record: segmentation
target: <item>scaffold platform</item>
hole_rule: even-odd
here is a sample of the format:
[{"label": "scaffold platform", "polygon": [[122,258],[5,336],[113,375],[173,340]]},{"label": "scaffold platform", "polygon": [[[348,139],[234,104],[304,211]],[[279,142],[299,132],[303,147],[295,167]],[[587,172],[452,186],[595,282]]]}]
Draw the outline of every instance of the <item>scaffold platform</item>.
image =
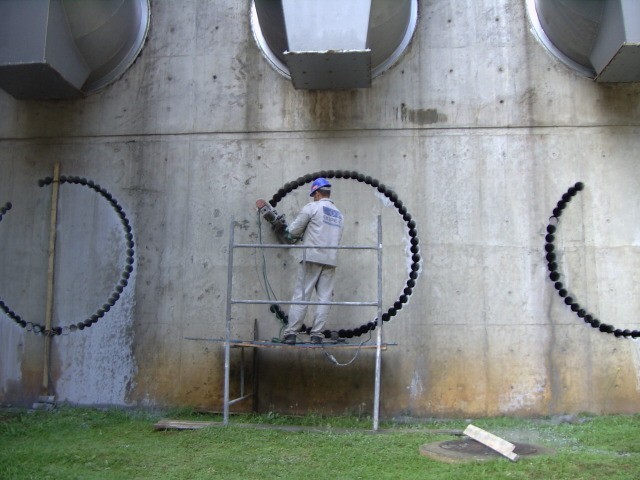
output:
[{"label": "scaffold platform", "polygon": [[[254,349],[269,349],[281,351],[308,351],[319,350],[330,356],[329,351],[350,350],[375,350],[375,368],[373,414],[373,430],[377,431],[379,427],[379,420],[381,377],[381,352],[396,344],[382,341],[382,234],[381,217],[378,215],[377,241],[375,245],[355,246],[314,246],[318,248],[329,248],[351,250],[373,250],[377,252],[377,299],[373,301],[326,302],[304,301],[279,301],[278,304],[332,305],[377,307],[377,321],[375,331],[375,340],[373,336],[368,340],[350,342],[345,340],[326,339],[320,344],[300,342],[288,344],[275,340],[258,340],[255,335],[257,328],[254,324],[254,340],[231,339],[231,312],[234,305],[241,304],[273,304],[272,300],[253,300],[232,298],[234,251],[240,248],[265,249],[274,248],[287,249],[298,248],[303,249],[303,262],[305,257],[305,249],[310,247],[302,245],[274,244],[249,244],[235,243],[235,219],[231,219],[230,226],[226,321],[226,336],[220,339],[188,338],[193,340],[216,341],[223,342],[225,347],[224,376],[224,393],[223,424],[228,425],[230,406],[251,397],[255,398],[257,391],[257,369],[256,354],[253,355],[253,392],[245,393],[245,357],[244,352],[247,348]],[[231,349],[241,349],[240,386],[240,397],[230,399],[230,377]]]}]

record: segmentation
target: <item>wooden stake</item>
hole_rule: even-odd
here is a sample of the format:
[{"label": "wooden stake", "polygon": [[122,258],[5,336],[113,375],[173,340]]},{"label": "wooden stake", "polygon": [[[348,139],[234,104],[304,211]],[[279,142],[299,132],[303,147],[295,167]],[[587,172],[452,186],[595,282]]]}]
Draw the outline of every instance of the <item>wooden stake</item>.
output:
[{"label": "wooden stake", "polygon": [[[53,308],[54,271],[55,261],[55,249],[59,186],[60,170],[60,166],[57,162],[54,166],[51,202],[49,238],[48,261],[47,286],[46,299],[45,324],[45,331],[50,331],[52,322]],[[49,391],[50,364],[51,356],[50,352],[51,348],[51,336],[46,333],[44,341],[44,358],[43,381],[42,386],[43,394],[47,395]]]}]

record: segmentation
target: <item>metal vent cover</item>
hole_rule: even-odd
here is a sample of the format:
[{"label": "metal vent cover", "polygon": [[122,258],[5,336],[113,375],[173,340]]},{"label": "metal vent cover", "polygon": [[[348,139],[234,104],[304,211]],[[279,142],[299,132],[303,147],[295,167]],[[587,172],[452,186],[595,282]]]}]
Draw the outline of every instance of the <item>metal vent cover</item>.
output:
[{"label": "metal vent cover", "polygon": [[18,99],[48,99],[77,97],[95,92],[120,77],[135,60],[144,45],[150,22],[150,0],[1,0],[0,5],[0,87]]},{"label": "metal vent cover", "polygon": [[340,89],[363,88],[370,86],[372,80],[396,63],[408,46],[415,31],[418,15],[418,0],[331,0],[253,0],[251,11],[251,25],[257,43],[267,60],[279,73],[292,80],[295,88],[306,89]]},{"label": "metal vent cover", "polygon": [[634,82],[640,81],[640,2],[636,0],[527,0],[527,10],[534,32],[542,44],[558,59],[577,72],[601,82],[613,83]]}]

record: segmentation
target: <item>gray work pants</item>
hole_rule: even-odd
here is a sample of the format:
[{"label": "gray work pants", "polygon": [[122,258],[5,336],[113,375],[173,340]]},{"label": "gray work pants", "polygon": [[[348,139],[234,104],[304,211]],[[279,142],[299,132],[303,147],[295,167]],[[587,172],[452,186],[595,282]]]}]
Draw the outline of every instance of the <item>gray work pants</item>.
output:
[{"label": "gray work pants", "polygon": [[[318,302],[328,302],[332,301],[335,275],[335,267],[311,262],[300,263],[295,286],[292,301],[310,301],[312,294],[315,289]],[[289,309],[288,324],[284,334],[286,335],[298,333],[307,312],[308,305],[302,305],[292,304]],[[330,310],[330,305],[316,305],[315,316],[311,329],[311,335],[316,335],[321,336]]]}]

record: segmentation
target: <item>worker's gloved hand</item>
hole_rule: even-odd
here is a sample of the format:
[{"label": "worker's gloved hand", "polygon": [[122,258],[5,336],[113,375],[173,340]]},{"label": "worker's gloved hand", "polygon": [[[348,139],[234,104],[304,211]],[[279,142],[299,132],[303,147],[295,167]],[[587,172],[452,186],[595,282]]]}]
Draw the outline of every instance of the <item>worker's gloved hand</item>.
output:
[{"label": "worker's gloved hand", "polygon": [[286,230],[284,236],[286,243],[291,244],[295,244],[299,239],[299,237],[296,237],[287,231]]},{"label": "worker's gloved hand", "polygon": [[280,243],[289,244],[295,244],[300,238],[292,235],[288,232],[288,226],[282,215],[276,222],[272,223],[272,227],[277,238]]}]

